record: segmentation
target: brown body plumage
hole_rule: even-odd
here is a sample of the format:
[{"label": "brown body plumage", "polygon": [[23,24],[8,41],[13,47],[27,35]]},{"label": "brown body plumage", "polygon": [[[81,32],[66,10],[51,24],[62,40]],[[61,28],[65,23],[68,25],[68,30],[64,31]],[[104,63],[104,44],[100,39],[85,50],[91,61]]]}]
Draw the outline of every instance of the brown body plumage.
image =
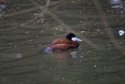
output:
[{"label": "brown body plumage", "polygon": [[77,37],[73,34],[72,33],[68,34],[66,38],[58,38],[51,42],[47,48],[46,51],[51,51],[60,50],[64,50],[72,48],[77,48],[79,46],[79,42],[78,41],[74,41],[73,42],[72,37]]}]

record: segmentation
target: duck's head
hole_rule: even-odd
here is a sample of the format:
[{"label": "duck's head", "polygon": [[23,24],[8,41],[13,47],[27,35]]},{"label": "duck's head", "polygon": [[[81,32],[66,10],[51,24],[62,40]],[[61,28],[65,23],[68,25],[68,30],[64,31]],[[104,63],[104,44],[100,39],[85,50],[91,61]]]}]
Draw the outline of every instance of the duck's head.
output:
[{"label": "duck's head", "polygon": [[66,39],[68,39],[72,41],[78,42],[83,41],[77,37],[76,36],[75,34],[71,33],[69,33],[66,37]]}]

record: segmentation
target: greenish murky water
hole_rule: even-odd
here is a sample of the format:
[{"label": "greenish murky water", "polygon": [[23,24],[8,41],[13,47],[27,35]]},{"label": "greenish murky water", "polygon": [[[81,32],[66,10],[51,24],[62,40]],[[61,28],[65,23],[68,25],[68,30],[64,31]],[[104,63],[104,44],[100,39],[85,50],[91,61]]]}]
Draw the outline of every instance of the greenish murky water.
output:
[{"label": "greenish murky water", "polygon": [[[108,0],[20,0],[7,0],[7,9],[4,14],[0,15],[0,84],[124,84],[125,82],[125,36],[119,36],[118,33],[119,30],[125,30],[125,17],[124,8],[111,8],[111,5]],[[47,46],[53,39],[61,36],[65,36],[69,32],[73,32],[84,41],[80,42],[80,47],[76,49],[66,50],[68,51],[57,53],[45,53],[44,51]]]}]

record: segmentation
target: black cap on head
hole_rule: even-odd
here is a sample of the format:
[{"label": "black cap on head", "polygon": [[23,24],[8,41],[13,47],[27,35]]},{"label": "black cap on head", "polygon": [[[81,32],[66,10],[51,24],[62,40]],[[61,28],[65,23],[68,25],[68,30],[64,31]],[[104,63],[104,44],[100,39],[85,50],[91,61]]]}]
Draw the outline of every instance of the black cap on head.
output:
[{"label": "black cap on head", "polygon": [[76,37],[73,33],[69,33],[66,37],[66,39],[72,40],[72,37]]}]

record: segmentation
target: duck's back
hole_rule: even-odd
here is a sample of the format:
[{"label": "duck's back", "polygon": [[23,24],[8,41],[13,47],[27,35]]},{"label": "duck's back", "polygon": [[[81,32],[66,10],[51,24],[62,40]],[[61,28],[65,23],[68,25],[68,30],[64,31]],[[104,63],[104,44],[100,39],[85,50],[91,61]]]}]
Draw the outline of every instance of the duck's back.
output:
[{"label": "duck's back", "polygon": [[79,46],[80,45],[76,42],[74,42],[65,38],[59,38],[55,40],[49,45],[48,49],[53,50],[63,50],[71,48],[75,48]]},{"label": "duck's back", "polygon": [[58,38],[54,40],[51,44],[51,45],[60,44],[71,44],[73,42],[65,38]]}]

